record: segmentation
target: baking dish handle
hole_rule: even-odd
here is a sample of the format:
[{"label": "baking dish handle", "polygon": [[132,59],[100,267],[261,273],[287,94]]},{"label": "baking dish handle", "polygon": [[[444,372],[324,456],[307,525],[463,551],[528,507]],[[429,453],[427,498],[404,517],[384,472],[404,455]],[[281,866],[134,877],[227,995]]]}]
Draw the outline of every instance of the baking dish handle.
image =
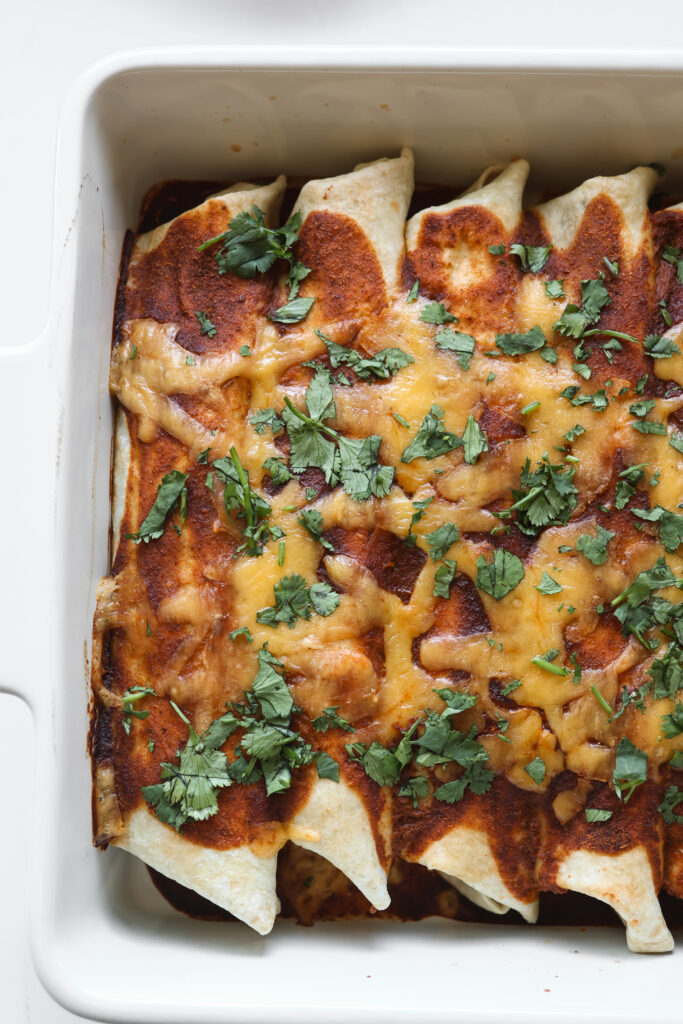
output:
[{"label": "baking dish handle", "polygon": [[0,429],[3,485],[0,489],[0,564],[2,568],[0,592],[0,616],[2,639],[0,643],[0,692],[19,696],[34,710],[35,682],[45,673],[44,656],[51,648],[52,618],[48,611],[54,599],[54,534],[57,456],[57,390],[51,370],[51,353],[46,334],[28,346],[0,349]]}]

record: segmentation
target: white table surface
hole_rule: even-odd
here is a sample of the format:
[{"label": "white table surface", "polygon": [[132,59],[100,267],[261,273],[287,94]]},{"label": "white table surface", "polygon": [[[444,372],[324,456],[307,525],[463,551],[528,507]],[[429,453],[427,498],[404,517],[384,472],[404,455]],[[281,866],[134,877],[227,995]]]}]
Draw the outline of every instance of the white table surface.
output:
[{"label": "white table surface", "polygon": [[[86,66],[117,51],[139,47],[193,44],[280,44],[450,45],[468,49],[493,48],[603,50],[640,48],[670,50],[679,38],[680,4],[671,0],[659,0],[655,11],[629,0],[618,6],[581,0],[562,6],[526,0],[489,0],[485,3],[457,0],[230,0],[59,0],[0,0],[0,84],[2,99],[0,146],[1,209],[0,274],[4,331],[0,335],[0,346],[26,343],[41,332],[46,316],[50,263],[55,141],[60,112],[69,86]],[[0,778],[14,785],[13,799],[5,799],[0,860],[0,1020],[5,1024],[73,1024],[79,1019],[55,1004],[40,987],[30,962],[26,922],[27,887],[26,846],[35,781],[31,776],[32,718],[26,706],[17,698],[0,695]],[[28,773],[19,779],[22,764]]]}]

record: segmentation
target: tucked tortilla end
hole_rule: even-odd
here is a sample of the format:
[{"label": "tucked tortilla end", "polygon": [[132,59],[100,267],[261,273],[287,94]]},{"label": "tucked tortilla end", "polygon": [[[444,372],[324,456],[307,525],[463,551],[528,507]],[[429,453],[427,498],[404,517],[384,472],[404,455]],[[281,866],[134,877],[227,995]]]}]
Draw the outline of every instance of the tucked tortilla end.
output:
[{"label": "tucked tortilla end", "polygon": [[620,209],[623,219],[622,235],[625,252],[630,258],[636,254],[643,241],[643,229],[648,210],[647,201],[658,180],[658,172],[650,167],[637,167],[625,174],[609,177],[600,176],[589,179],[570,192],[555,198],[534,208],[536,214],[541,218],[549,237],[556,249],[566,249],[572,244],[588,206],[594,199],[603,196],[612,200]]},{"label": "tucked tortilla end", "polygon": [[426,218],[430,216],[446,217],[455,210],[472,206],[483,206],[499,218],[507,232],[512,231],[519,221],[522,214],[522,197],[530,169],[527,160],[519,159],[513,161],[500,171],[497,164],[487,169],[468,189],[449,203],[441,206],[424,209],[413,216],[406,224],[406,245],[409,252],[417,247],[421,228]]},{"label": "tucked tortilla end", "polygon": [[[252,213],[254,205],[263,211],[266,222],[272,225],[277,217],[287,183],[285,175],[281,175],[271,183],[265,186],[255,186],[254,184],[241,182],[209,197],[202,203],[188,211],[193,217],[202,216],[218,206],[224,208],[229,212],[231,219],[244,212]],[[143,255],[152,251],[163,241],[170,227],[179,218],[175,218],[137,237],[131,254],[130,267],[134,267],[136,261]],[[186,213],[178,216],[185,217]]]},{"label": "tucked tortilla end", "polygon": [[270,932],[281,907],[276,894],[276,876],[277,856],[260,858],[247,846],[224,850],[205,848],[192,843],[162,823],[144,808],[137,808],[128,817],[124,834],[113,841],[114,845],[127,851],[167,877],[194,891],[235,916],[263,936]]},{"label": "tucked tortilla end", "polygon": [[[289,837],[295,844],[322,856],[346,875],[378,910],[386,909],[391,902],[387,887],[387,874],[379,859],[376,842],[368,813],[360,796],[342,780],[338,783],[328,779],[317,779],[313,784],[307,802],[289,824]],[[308,834],[317,838],[304,838]]]},{"label": "tucked tortilla end", "polygon": [[459,893],[476,906],[484,910],[499,915],[509,913],[510,907],[484,895],[472,886],[444,872],[439,872],[440,876],[446,881]]},{"label": "tucked tortilla end", "polygon": [[557,872],[556,883],[563,888],[591,896],[613,907],[626,927],[626,937],[629,951],[641,953],[655,953],[670,952],[675,944],[662,915],[653,880],[651,867],[645,847],[639,846],[617,854],[603,854],[585,850],[575,850],[562,861]]},{"label": "tucked tortilla end", "polygon": [[417,858],[417,862],[432,870],[451,876],[477,893],[502,907],[516,910],[528,923],[535,923],[538,917],[538,900],[523,901],[514,896],[505,883],[498,868],[486,834],[478,829],[459,826],[431,845]]},{"label": "tucked tortilla end", "polygon": [[359,164],[350,172],[336,177],[308,181],[302,188],[294,207],[294,212],[300,212],[303,223],[312,214],[322,211],[347,217],[357,225],[365,235],[379,263],[388,294],[396,287],[404,244],[404,225],[414,186],[414,164],[412,150],[403,147],[398,158],[385,158],[369,163]]}]

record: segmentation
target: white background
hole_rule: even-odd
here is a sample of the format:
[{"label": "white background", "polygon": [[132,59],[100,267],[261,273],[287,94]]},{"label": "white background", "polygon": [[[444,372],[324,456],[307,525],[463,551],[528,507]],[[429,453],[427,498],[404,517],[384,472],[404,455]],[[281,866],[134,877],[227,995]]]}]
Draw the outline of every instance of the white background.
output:
[{"label": "white background", "polygon": [[[55,142],[61,109],[68,89],[80,72],[96,61],[119,50],[153,46],[266,44],[297,45],[411,45],[560,51],[564,49],[597,51],[660,48],[670,54],[680,36],[683,19],[679,2],[660,0],[655,7],[628,1],[618,5],[582,0],[563,5],[527,0],[357,0],[161,0],[39,0],[0,0],[0,292],[2,315],[1,346],[26,343],[42,332],[47,312],[50,271]],[[0,776],[3,800],[0,852],[0,1021],[4,1024],[75,1024],[77,1018],[55,1005],[38,984],[30,964],[26,926],[26,845],[35,785],[32,769],[32,722],[26,706],[16,698],[0,695]],[[39,587],[39,566],[30,566],[30,537],[19,538],[27,553],[26,572],[34,572]],[[0,628],[0,644],[11,643]],[[0,570],[1,585],[12,586]],[[0,494],[11,492],[5,481]],[[35,636],[41,638],[38,619]]]}]

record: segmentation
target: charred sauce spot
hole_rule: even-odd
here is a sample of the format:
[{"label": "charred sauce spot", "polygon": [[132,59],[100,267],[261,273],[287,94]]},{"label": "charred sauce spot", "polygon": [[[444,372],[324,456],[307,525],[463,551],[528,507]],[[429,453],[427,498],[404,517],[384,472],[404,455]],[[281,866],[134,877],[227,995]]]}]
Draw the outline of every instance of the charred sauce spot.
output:
[{"label": "charred sauce spot", "polygon": [[390,532],[377,528],[368,534],[362,530],[347,531],[340,527],[335,527],[325,532],[325,537],[334,547],[335,554],[343,554],[357,561],[372,573],[381,588],[398,597],[406,605],[410,600],[415,582],[427,559],[426,554],[419,548],[409,546]]}]

